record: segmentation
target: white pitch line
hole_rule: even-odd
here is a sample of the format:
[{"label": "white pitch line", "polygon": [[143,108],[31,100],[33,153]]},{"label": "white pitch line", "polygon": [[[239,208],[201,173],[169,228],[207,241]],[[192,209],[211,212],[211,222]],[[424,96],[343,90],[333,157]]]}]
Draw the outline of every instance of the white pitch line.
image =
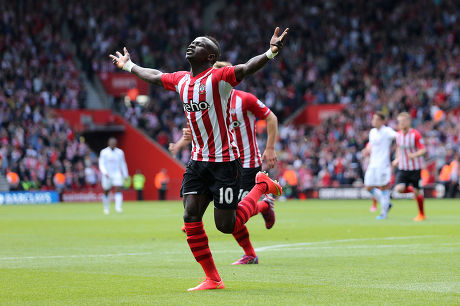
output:
[{"label": "white pitch line", "polygon": [[282,244],[260,247],[255,249],[256,252],[264,251],[272,249],[289,248],[300,246],[304,246],[317,245],[335,243],[349,242],[364,241],[368,241],[391,240],[397,240],[416,239],[420,239],[434,237],[439,237],[436,235],[428,235],[424,236],[417,236],[395,237],[391,237],[369,238],[357,238],[338,240],[321,241],[313,242],[306,242],[286,244]]},{"label": "white pitch line", "polygon": [[[391,240],[424,239],[422,238],[440,237],[436,235],[427,235],[425,236],[417,236],[395,237],[364,238],[357,238],[338,240],[334,240],[311,242],[307,242],[286,244],[282,244],[260,247],[255,249],[256,252],[269,251],[303,249],[302,247],[337,243],[350,242],[368,241]],[[38,256],[28,256],[6,257],[0,257],[0,260],[12,260],[45,259],[74,258],[87,258],[110,257],[137,256],[156,254],[153,252],[135,252],[133,253],[123,253],[101,254],[91,254],[69,255],[60,255]],[[338,246],[334,247],[330,246],[325,246],[323,247],[314,247],[315,249],[320,248],[364,248],[367,246]],[[231,252],[234,250],[214,250],[213,253]],[[164,254],[180,254],[177,252],[165,252]],[[436,244],[439,245],[459,245],[456,243],[446,244]],[[380,247],[377,245],[368,245],[369,248]],[[394,245],[394,247],[399,247],[402,245]],[[381,247],[391,247],[393,246],[379,246]],[[414,244],[412,245],[416,246],[418,245]]]},{"label": "white pitch line", "polygon": [[141,253],[126,253],[104,254],[93,254],[71,255],[61,255],[39,256],[35,256],[13,257],[0,257],[0,260],[8,260],[29,259],[48,259],[69,258],[82,258],[103,257],[115,257],[130,256],[151,255],[155,253],[149,252],[143,252]]},{"label": "white pitch line", "polygon": [[283,251],[300,250],[311,250],[334,249],[373,249],[396,248],[418,248],[423,247],[446,246],[456,246],[460,245],[460,243],[441,243],[439,244],[409,244],[377,245],[355,245],[333,246],[329,246],[295,247],[290,247],[275,249],[270,249],[270,251],[278,251],[285,250]]}]

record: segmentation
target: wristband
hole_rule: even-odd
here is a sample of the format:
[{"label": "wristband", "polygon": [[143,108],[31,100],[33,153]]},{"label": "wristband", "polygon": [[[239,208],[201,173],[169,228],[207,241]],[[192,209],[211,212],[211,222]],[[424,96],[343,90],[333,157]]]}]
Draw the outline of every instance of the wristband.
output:
[{"label": "wristband", "polygon": [[129,72],[131,72],[132,68],[137,64],[135,64],[130,60],[128,60],[124,65],[122,69],[123,70]]},{"label": "wristband", "polygon": [[272,59],[278,54],[278,52],[274,53],[270,50],[272,49],[270,48],[265,52],[265,56],[266,54],[267,58]]}]

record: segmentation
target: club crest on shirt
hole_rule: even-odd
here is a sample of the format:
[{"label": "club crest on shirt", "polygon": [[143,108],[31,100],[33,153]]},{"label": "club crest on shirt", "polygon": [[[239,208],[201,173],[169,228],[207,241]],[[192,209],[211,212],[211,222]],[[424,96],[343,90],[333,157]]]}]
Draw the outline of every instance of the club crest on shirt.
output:
[{"label": "club crest on shirt", "polygon": [[201,84],[199,87],[199,94],[205,94],[206,92],[206,88],[204,84]]}]

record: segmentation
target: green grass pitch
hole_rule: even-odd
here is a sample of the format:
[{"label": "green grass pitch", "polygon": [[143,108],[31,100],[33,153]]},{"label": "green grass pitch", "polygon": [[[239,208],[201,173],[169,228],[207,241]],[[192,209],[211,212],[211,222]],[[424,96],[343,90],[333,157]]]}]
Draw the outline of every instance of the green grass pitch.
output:
[{"label": "green grass pitch", "polygon": [[125,203],[123,214],[102,215],[102,204],[72,204],[29,206],[0,206],[0,305],[111,305],[115,304],[136,305],[152,304],[169,305],[275,305],[324,304],[460,305],[460,200],[432,200],[426,200],[427,222],[415,223],[412,219],[416,214],[416,203],[408,200],[395,200],[389,220],[375,221],[376,214],[369,212],[370,201],[324,201],[316,200],[277,202],[277,220],[273,229],[266,230],[261,216],[256,216],[247,223],[254,246],[260,258],[260,265],[231,266],[243,253],[231,235],[224,235],[215,229],[211,206],[205,216],[205,224],[215,261],[227,288],[223,290],[187,292],[187,288],[197,285],[203,273],[191,254],[181,231],[182,205],[178,202],[165,202]]}]

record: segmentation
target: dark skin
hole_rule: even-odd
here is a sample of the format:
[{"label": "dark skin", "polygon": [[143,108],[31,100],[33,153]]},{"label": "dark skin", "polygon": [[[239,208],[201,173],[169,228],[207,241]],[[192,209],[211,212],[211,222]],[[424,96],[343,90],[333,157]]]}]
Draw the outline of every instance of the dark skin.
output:
[{"label": "dark skin", "polygon": [[[197,37],[188,47],[186,53],[186,58],[190,64],[191,68],[191,75],[195,76],[207,70],[212,67],[218,58],[218,48],[208,37]],[[212,199],[212,198],[206,195],[189,194],[183,196],[184,212],[184,222],[197,222],[201,221],[205,211]],[[235,71],[236,79],[240,81],[264,67],[270,61],[265,54],[261,54],[252,58],[244,64],[235,65]],[[223,233],[232,233],[235,227],[236,215],[236,210],[229,210],[214,208],[214,215],[216,228]],[[159,86],[163,85],[161,79],[163,72],[155,69],[146,68],[135,65],[130,71],[145,81]],[[270,48],[273,53],[279,52],[283,46],[283,42],[290,28],[285,29],[281,35],[279,35],[280,30],[277,26],[270,41]],[[126,48],[124,48],[124,55],[117,51],[115,55],[110,54],[110,57],[117,68],[122,69],[126,62],[130,61],[130,56]]]}]

